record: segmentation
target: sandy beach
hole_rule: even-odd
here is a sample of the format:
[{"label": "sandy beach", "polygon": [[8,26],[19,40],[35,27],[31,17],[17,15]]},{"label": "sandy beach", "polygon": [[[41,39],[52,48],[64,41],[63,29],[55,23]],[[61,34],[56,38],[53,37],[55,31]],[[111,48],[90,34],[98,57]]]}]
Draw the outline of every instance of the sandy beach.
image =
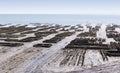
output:
[{"label": "sandy beach", "polygon": [[[37,25],[31,24],[33,25],[21,25],[17,26],[15,25],[7,26],[5,25],[0,28],[1,32],[0,33],[0,41],[1,39],[0,46],[0,73],[85,73],[87,72],[98,73],[103,71],[110,73],[111,71],[111,68],[115,66],[112,70],[113,71],[119,72],[119,69],[117,71],[116,68],[119,68],[119,63],[120,58],[119,49],[119,36],[116,36],[120,34],[119,29],[120,31],[120,27],[116,25],[99,25],[94,26],[88,25],[84,26],[80,25],[69,26],[57,25]],[[15,30],[16,31],[12,31],[11,28]],[[10,33],[8,32],[11,31]],[[98,71],[100,68],[99,72]]]}]

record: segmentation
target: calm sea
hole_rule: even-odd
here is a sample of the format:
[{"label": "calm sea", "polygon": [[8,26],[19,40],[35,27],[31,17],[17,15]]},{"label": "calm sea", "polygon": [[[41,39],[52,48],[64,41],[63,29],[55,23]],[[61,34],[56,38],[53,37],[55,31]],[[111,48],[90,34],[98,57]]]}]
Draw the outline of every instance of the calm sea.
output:
[{"label": "calm sea", "polygon": [[70,25],[79,24],[84,24],[88,23],[95,24],[99,23],[108,24],[112,23],[119,24],[120,24],[120,16],[106,15],[73,15],[57,14],[0,14],[0,23],[6,24],[6,23],[21,24],[36,23],[50,23],[65,24],[72,24]]}]

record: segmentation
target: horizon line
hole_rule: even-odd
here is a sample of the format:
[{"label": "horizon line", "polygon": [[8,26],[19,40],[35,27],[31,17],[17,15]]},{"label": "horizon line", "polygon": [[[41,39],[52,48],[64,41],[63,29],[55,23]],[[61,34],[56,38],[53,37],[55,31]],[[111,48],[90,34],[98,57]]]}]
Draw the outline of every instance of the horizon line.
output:
[{"label": "horizon line", "polygon": [[7,15],[12,14],[21,14],[25,15],[23,14],[28,15],[26,14],[30,15],[28,14],[35,15],[39,15],[37,14],[46,15],[111,15],[120,16],[120,14],[76,14],[72,13],[74,14],[70,13],[66,14],[68,13],[49,13],[51,14],[45,13],[0,13],[1,16],[2,14],[5,15],[9,14]]}]

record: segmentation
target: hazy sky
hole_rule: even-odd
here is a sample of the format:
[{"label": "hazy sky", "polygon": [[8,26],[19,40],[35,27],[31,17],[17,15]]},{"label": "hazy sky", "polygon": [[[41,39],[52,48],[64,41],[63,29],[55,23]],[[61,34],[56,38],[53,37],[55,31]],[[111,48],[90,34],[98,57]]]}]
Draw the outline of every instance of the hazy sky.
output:
[{"label": "hazy sky", "polygon": [[120,15],[120,0],[0,0],[0,14],[12,14],[10,13],[15,14],[13,13],[18,14],[107,14]]}]

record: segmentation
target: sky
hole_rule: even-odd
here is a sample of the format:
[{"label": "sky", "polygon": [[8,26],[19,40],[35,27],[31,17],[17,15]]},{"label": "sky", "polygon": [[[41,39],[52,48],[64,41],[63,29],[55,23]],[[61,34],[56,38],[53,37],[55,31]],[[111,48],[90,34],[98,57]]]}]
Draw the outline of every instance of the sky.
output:
[{"label": "sky", "polygon": [[112,15],[120,15],[120,0],[0,0],[0,14],[97,14]]}]

